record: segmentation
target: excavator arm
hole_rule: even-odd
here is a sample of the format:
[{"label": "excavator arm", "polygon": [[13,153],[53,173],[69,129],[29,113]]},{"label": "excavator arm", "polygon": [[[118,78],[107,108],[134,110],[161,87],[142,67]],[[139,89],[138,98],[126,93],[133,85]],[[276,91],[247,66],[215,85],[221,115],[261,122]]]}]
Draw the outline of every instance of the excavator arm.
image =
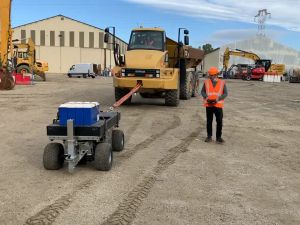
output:
[{"label": "excavator arm", "polygon": [[10,46],[11,34],[10,16],[11,6],[11,1],[9,0],[1,0],[0,3],[0,13],[1,33],[1,40],[0,38],[1,46],[0,55],[1,59],[1,63],[3,66],[7,64],[8,55],[8,51]]},{"label": "excavator arm", "polygon": [[226,49],[223,56],[223,66],[225,70],[226,71],[227,71],[229,64],[230,56],[236,56],[245,58],[253,60],[255,63],[258,60],[260,60],[260,57],[254,53],[241,50],[237,49],[235,51],[231,50],[228,49],[230,48],[226,48]]},{"label": "excavator arm", "polygon": [[11,8],[11,0],[1,0],[0,3],[0,27],[1,31],[0,40],[0,89],[2,89],[9,90],[13,88],[15,84],[12,75],[12,71],[9,70],[8,59],[8,53],[12,54],[12,37],[11,22],[10,18]]}]

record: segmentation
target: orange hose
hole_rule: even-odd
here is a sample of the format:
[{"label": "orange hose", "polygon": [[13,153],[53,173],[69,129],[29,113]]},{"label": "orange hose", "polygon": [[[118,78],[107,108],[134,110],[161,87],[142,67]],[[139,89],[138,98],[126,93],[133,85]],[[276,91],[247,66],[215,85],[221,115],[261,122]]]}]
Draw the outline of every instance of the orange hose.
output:
[{"label": "orange hose", "polygon": [[131,96],[136,92],[137,92],[140,87],[141,87],[141,83],[138,83],[132,90],[116,102],[113,104],[113,108],[119,107],[120,105],[124,102]]}]

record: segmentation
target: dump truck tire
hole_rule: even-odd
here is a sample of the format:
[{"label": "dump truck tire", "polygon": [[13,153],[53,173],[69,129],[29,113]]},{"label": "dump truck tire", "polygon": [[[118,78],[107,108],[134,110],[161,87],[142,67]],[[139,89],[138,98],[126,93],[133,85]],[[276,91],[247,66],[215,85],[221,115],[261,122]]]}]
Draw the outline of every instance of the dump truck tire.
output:
[{"label": "dump truck tire", "polygon": [[184,79],[182,84],[181,82],[180,94],[180,98],[186,100],[187,100],[191,98],[194,85],[193,72],[187,72],[185,77],[182,79]]},{"label": "dump truck tire", "polygon": [[64,148],[62,144],[58,143],[51,143],[47,144],[44,150],[43,159],[43,164],[45,169],[50,170],[57,170],[61,168],[62,168],[64,161]]},{"label": "dump truck tire", "polygon": [[[115,100],[118,101],[124,96],[128,93],[129,93],[129,90],[125,89],[123,89],[115,87]],[[130,105],[131,103],[132,96],[131,96],[122,104],[126,105]]]},{"label": "dump truck tire", "polygon": [[112,147],[113,151],[115,151],[119,152],[123,150],[124,148],[125,141],[124,136],[124,134],[122,130],[120,130],[116,129],[112,131]]},{"label": "dump truck tire", "polygon": [[95,151],[94,164],[96,169],[102,171],[108,171],[111,169],[112,165],[113,157],[111,144],[107,143],[100,143],[96,146]]},{"label": "dump truck tire", "polygon": [[179,90],[168,90],[167,92],[166,90],[165,99],[165,105],[170,106],[178,106],[179,102]]},{"label": "dump truck tire", "polygon": [[25,65],[22,65],[17,68],[17,72],[22,74],[29,73],[30,73],[30,71],[29,67]]},{"label": "dump truck tire", "polygon": [[199,75],[196,73],[194,73],[194,79],[193,86],[194,84],[192,92],[192,97],[197,97],[199,94],[199,88],[200,82]]}]

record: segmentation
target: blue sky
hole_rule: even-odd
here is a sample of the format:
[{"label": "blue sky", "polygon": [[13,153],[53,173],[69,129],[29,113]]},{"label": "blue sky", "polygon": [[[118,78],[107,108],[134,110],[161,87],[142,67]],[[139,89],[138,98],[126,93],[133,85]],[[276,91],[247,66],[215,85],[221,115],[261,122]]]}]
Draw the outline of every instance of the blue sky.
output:
[{"label": "blue sky", "polygon": [[115,26],[117,36],[126,41],[128,41],[131,29],[138,26],[151,27],[160,27],[165,29],[169,37],[176,40],[179,26],[190,29],[190,44],[196,47],[200,46],[206,43],[211,43],[214,47],[218,47],[226,43],[229,43],[256,35],[258,25],[254,23],[254,17],[257,13],[259,9],[267,8],[271,14],[271,18],[266,21],[266,35],[288,46],[296,49],[300,51],[300,21],[299,16],[300,0],[286,0],[282,1],[274,0],[253,0],[249,1],[241,0],[83,0],[13,0],[12,9],[12,25],[13,27],[61,14],[92,25],[101,28],[108,26]]}]

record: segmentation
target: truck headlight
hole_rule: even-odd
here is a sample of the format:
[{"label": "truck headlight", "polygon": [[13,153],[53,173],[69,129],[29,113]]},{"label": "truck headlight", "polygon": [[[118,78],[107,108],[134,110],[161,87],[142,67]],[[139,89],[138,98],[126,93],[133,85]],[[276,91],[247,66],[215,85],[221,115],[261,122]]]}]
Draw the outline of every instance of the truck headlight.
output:
[{"label": "truck headlight", "polygon": [[126,76],[125,75],[125,69],[122,69],[121,72],[122,77]]},{"label": "truck headlight", "polygon": [[156,78],[159,78],[160,76],[160,70],[156,70]]}]

